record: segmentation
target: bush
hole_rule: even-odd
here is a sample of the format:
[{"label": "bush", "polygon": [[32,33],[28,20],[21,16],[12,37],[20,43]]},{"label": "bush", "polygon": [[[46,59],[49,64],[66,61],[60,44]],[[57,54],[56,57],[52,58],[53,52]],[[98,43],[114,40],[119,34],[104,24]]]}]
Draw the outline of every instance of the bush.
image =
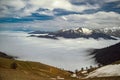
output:
[{"label": "bush", "polygon": [[17,65],[14,61],[11,65],[11,69],[16,69],[17,67]]}]

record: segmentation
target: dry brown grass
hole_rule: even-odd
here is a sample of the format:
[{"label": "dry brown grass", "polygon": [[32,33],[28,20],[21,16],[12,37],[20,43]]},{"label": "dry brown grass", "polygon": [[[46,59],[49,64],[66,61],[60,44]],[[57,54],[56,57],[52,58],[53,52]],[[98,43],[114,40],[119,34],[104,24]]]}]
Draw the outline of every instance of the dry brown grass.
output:
[{"label": "dry brown grass", "polygon": [[[49,78],[56,78],[58,76],[64,77],[65,79],[66,80],[77,80],[72,78],[69,76],[72,75],[68,72],[54,67],[47,65],[37,62],[22,61],[14,60],[10,59],[0,58],[0,80],[52,80]],[[13,62],[17,64],[17,68],[15,69],[13,69],[12,70],[11,65]]]}]

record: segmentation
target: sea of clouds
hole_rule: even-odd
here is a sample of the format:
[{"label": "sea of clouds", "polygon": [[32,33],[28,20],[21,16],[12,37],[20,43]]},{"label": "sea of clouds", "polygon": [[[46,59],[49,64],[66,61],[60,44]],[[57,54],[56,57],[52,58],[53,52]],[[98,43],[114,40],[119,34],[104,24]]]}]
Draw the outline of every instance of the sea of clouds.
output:
[{"label": "sea of clouds", "polygon": [[89,39],[80,38],[76,39],[69,39],[59,38],[59,40],[55,40],[42,38],[32,37],[27,37],[30,35],[25,32],[17,32],[7,31],[5,32],[1,31],[0,34],[0,51],[4,52],[10,55],[17,56],[19,60],[35,61],[40,62],[51,65],[56,67],[63,68],[68,70],[72,70],[79,69],[82,67],[89,67],[91,65],[96,65],[94,61],[94,59],[90,58],[93,56],[89,56],[89,49],[93,49],[106,47],[114,44],[118,42],[120,42],[120,39],[116,40],[108,40],[100,39],[96,40],[91,38]]}]

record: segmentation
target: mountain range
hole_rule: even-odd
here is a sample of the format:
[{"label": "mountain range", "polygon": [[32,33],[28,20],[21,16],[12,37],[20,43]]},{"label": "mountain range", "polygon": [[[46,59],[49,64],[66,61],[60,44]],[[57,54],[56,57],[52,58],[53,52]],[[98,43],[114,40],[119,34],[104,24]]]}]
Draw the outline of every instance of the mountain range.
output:
[{"label": "mountain range", "polygon": [[77,38],[89,38],[100,39],[98,38],[109,39],[116,40],[118,39],[114,37],[120,37],[120,28],[110,29],[105,29],[107,28],[103,29],[95,29],[81,28],[77,28],[75,29],[63,29],[56,31],[52,32],[46,31],[35,31],[28,33],[31,34],[31,37],[36,37],[45,38],[58,39],[58,37],[61,37],[69,39],[72,38],[72,39]]}]

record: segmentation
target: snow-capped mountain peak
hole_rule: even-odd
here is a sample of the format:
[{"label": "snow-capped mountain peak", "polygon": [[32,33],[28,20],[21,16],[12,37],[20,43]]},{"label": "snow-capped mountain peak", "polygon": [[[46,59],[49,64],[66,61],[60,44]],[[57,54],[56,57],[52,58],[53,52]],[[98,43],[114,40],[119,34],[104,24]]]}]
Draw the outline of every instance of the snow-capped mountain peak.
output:
[{"label": "snow-capped mountain peak", "polygon": [[58,32],[68,32],[77,33],[81,33],[85,35],[89,35],[92,34],[93,31],[87,28],[79,28],[81,27],[74,29],[62,29]]},{"label": "snow-capped mountain peak", "polygon": [[90,34],[92,34],[92,30],[91,30],[87,28],[79,28],[78,30],[83,33],[87,35]]}]

